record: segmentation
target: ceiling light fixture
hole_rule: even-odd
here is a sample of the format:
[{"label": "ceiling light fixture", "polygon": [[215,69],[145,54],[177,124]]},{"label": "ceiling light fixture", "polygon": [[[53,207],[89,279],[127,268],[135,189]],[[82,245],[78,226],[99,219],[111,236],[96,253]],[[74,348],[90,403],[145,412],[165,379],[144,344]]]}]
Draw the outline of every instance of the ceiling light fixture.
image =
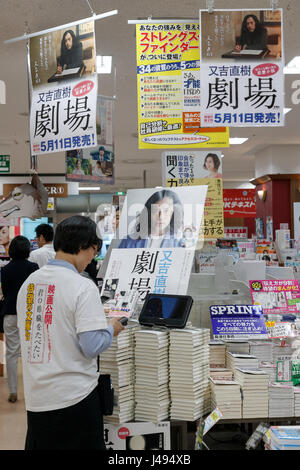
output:
[{"label": "ceiling light fixture", "polygon": [[229,141],[230,145],[238,145],[242,144],[248,140],[248,138],[244,138],[232,137],[234,138],[229,138]]},{"label": "ceiling light fixture", "polygon": [[283,70],[284,74],[300,74],[300,56],[295,56],[284,68]]},{"label": "ceiling light fixture", "polygon": [[97,56],[96,55],[97,73],[100,74],[109,74],[111,73],[112,65],[112,56],[99,56],[101,55]]},{"label": "ceiling light fixture", "polygon": [[99,190],[102,188],[98,187],[79,187],[79,191],[92,191]]}]

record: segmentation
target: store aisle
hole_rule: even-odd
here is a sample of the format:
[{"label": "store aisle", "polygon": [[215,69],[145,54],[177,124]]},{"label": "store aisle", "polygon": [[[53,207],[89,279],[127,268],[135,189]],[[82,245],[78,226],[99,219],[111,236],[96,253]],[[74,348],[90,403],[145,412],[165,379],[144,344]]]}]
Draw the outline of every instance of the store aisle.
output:
[{"label": "store aisle", "polygon": [[27,424],[23,389],[22,372],[21,360],[19,360],[18,371],[18,399],[16,403],[11,403],[7,400],[9,395],[7,383],[5,367],[4,368],[4,376],[0,378],[0,450],[23,450],[25,442]]}]

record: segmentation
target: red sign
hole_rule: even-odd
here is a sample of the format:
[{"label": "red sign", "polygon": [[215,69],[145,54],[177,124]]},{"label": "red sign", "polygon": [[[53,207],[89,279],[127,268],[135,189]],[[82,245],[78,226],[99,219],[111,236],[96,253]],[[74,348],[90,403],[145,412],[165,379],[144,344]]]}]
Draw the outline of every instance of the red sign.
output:
[{"label": "red sign", "polygon": [[256,216],[256,189],[224,189],[223,192],[224,217],[229,218],[240,218],[244,217],[255,218]]}]

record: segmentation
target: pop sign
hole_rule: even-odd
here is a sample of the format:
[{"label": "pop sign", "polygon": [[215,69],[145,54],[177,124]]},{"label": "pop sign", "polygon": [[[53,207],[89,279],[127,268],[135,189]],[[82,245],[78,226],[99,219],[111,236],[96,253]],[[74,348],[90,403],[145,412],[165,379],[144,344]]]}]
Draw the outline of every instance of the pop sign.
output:
[{"label": "pop sign", "polygon": [[217,339],[229,340],[234,339],[265,339],[268,337],[267,330],[262,312],[262,306],[242,305],[214,305],[210,307],[210,313],[214,338]]}]

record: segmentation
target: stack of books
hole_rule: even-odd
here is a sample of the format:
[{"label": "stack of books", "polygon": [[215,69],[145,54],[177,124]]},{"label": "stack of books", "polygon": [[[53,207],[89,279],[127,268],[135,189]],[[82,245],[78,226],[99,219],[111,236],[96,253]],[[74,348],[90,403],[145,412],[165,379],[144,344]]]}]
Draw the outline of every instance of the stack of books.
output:
[{"label": "stack of books", "polygon": [[292,382],[288,382],[282,383],[277,382],[275,383],[269,383],[269,418],[284,417],[294,416],[294,388]]},{"label": "stack of books", "polygon": [[292,354],[293,354],[294,350],[291,346],[292,345],[286,344],[285,346],[281,346],[280,342],[276,341],[273,341],[272,356],[272,361],[275,365],[282,357],[286,359],[291,358]]},{"label": "stack of books", "polygon": [[209,344],[209,349],[210,359],[209,357],[210,368],[225,368],[226,358],[225,360],[226,352],[226,346],[224,342],[216,340],[211,340]]},{"label": "stack of books", "polygon": [[210,399],[209,378],[209,347],[210,333],[208,329],[194,328],[186,328],[181,330],[175,329],[170,331],[170,350],[169,354],[170,376],[171,412],[171,419],[175,420],[194,421],[205,414],[209,413],[211,409]]},{"label": "stack of books", "polygon": [[300,417],[300,387],[294,387],[294,416],[296,417]]},{"label": "stack of books", "polygon": [[101,374],[109,374],[111,377],[112,386],[114,389],[114,406],[113,415],[104,417],[104,423],[118,424],[134,420],[134,409],[135,405],[134,394],[134,332],[137,327],[128,327],[117,336],[113,338],[112,346],[100,354],[100,368]]},{"label": "stack of books", "polygon": [[270,431],[270,450],[300,450],[300,426],[294,425],[296,426],[271,426]]},{"label": "stack of books", "polygon": [[169,383],[169,334],[168,330],[141,329],[135,332],[135,400],[136,404],[135,411],[135,421],[142,421],[157,422],[165,420],[169,418],[170,406],[170,399],[168,383]]},{"label": "stack of books", "polygon": [[258,369],[244,369],[240,368],[235,370],[235,380],[241,385],[242,391],[242,418],[260,418],[268,417],[269,411],[268,401],[269,399],[269,376],[264,372]]},{"label": "stack of books", "polygon": [[212,403],[212,409],[215,409],[217,407],[222,411],[224,419],[242,419],[242,398],[240,384],[234,380],[230,381],[231,380],[221,381],[223,380],[210,379],[211,393]]},{"label": "stack of books", "polygon": [[227,351],[226,356],[226,368],[228,368],[234,370],[238,368],[253,369],[258,369],[259,365],[259,363],[258,359],[254,356],[247,354],[234,353]]},{"label": "stack of books", "polygon": [[250,341],[250,355],[252,355],[258,358],[260,363],[263,362],[272,362],[273,358],[272,351],[272,341]]},{"label": "stack of books", "polygon": [[219,380],[228,380],[232,381],[233,379],[233,372],[231,369],[221,368],[213,368],[215,369],[210,369],[210,376],[212,379]]},{"label": "stack of books", "polygon": [[248,341],[236,340],[234,341],[226,341],[226,348],[228,352],[238,353],[243,354],[249,354],[250,348],[249,342]]}]

